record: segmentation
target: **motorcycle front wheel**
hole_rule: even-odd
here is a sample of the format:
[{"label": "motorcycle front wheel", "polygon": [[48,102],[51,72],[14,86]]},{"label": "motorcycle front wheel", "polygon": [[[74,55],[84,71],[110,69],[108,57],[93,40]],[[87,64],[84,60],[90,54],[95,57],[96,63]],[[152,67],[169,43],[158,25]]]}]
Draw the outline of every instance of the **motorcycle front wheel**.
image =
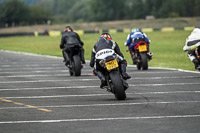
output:
[{"label": "motorcycle front wheel", "polygon": [[126,95],[124,87],[122,81],[120,77],[120,75],[119,71],[112,71],[108,74],[110,75],[111,82],[112,81],[114,94],[116,99],[119,100],[125,100],[126,99]]}]

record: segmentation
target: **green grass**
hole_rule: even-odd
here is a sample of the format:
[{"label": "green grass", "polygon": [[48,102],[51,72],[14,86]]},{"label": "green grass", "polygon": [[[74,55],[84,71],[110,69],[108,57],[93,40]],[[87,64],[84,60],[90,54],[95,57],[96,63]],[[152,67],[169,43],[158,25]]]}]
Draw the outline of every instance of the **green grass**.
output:
[{"label": "green grass", "polygon": [[0,38],[0,49],[16,51],[21,51],[31,53],[41,54],[45,55],[49,55],[60,56],[61,54],[58,45],[60,40],[58,38],[46,37],[10,37],[8,38]]},{"label": "green grass", "polygon": [[[149,62],[149,66],[157,67],[176,68],[184,69],[189,70],[194,70],[194,66],[192,62],[188,59],[187,54],[186,52],[183,52],[182,48],[185,44],[185,40],[190,33],[192,31],[175,31],[173,32],[157,32],[147,33],[147,35],[151,41],[150,48],[151,52],[153,52],[153,59]],[[62,56],[61,51],[59,48],[60,41],[61,37],[54,37],[43,36],[39,37],[18,37],[0,38],[0,49],[16,51],[20,51],[39,54],[45,55]],[[100,35],[98,34],[86,34],[80,36],[84,43],[85,54],[85,58],[90,61],[91,52],[94,45],[98,39]],[[111,35],[113,39],[117,42],[121,50],[129,64],[132,64],[132,61],[128,52],[126,52],[127,48],[123,45],[126,40],[127,34],[125,33],[117,33]]]}]

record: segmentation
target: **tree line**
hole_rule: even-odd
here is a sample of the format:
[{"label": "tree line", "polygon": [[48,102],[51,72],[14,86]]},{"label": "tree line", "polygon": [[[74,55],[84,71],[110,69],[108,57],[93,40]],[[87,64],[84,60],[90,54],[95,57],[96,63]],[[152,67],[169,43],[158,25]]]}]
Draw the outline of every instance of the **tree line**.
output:
[{"label": "tree line", "polygon": [[51,22],[56,23],[83,22],[102,21],[122,20],[133,19],[145,19],[146,16],[153,16],[156,18],[181,17],[193,17],[200,16],[200,0],[0,0],[0,26],[7,24],[9,26],[14,25],[12,24],[19,25],[46,24],[49,19]]},{"label": "tree line", "polygon": [[19,26],[20,25],[25,25],[42,24],[47,23],[48,20],[52,20],[52,16],[51,9],[49,8],[44,8],[40,6],[36,5],[29,6],[23,2],[18,0],[8,0],[4,2],[1,2],[0,5],[0,26],[3,27],[15,26],[15,25]]},{"label": "tree line", "polygon": [[200,0],[90,0],[91,18],[94,21],[116,20],[131,19],[145,19],[146,16],[153,16],[156,18],[180,17],[191,17],[200,16]]}]

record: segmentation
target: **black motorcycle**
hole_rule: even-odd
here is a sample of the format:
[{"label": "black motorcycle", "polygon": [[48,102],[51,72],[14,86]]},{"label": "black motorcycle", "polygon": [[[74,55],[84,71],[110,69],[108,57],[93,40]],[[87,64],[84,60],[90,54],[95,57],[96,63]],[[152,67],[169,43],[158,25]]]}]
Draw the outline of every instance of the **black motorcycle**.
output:
[{"label": "black motorcycle", "polygon": [[118,61],[121,60],[115,55],[110,55],[106,57],[99,62],[100,65],[104,68],[105,68],[105,71],[103,73],[105,77],[107,82],[107,86],[104,87],[108,90],[106,91],[108,91],[114,94],[116,99],[119,100],[124,100],[126,99],[126,95],[125,90],[129,87],[126,81],[122,78],[121,73],[119,69]]},{"label": "black motorcycle", "polygon": [[66,67],[70,68],[69,69],[70,76],[80,76],[81,74],[81,70],[83,66],[82,67],[81,60],[80,56],[81,50],[82,47],[80,45],[76,44],[74,45],[69,45],[68,48],[69,58],[70,62],[68,66],[67,64]]}]

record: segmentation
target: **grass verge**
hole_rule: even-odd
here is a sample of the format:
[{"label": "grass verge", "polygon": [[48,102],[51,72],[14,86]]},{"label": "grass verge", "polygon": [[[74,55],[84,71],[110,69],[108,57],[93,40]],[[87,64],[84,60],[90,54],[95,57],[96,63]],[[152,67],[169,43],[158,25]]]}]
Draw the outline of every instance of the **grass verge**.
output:
[{"label": "grass verge", "polygon": [[[187,54],[186,52],[183,52],[182,48],[185,44],[185,40],[190,33],[192,31],[185,31],[163,32],[158,32],[160,31],[156,32],[147,33],[148,38],[151,40],[150,49],[151,52],[153,52],[153,59],[149,62],[149,66],[156,67],[176,68],[181,69],[190,70],[194,70],[194,66],[192,62],[188,59]],[[39,37],[16,37],[0,38],[0,49],[6,50],[19,51],[31,53],[34,53],[43,55],[62,56],[61,51],[59,48],[60,41],[61,37],[55,37],[41,36]],[[91,52],[94,45],[98,39],[100,35],[98,34],[86,34],[80,36],[84,43],[85,55],[86,60],[90,60]],[[117,42],[121,50],[129,64],[132,64],[132,61],[128,52],[126,52],[127,48],[123,45],[126,40],[127,34],[125,33],[116,33],[111,35],[113,39]]]}]

